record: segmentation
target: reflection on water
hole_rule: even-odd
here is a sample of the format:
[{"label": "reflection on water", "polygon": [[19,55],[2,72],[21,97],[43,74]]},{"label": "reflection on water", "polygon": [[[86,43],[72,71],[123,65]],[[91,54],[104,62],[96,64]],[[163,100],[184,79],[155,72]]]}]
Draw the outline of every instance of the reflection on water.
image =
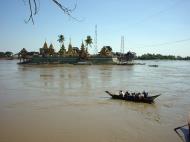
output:
[{"label": "reflection on water", "polygon": [[[173,132],[173,128],[185,123],[187,113],[190,111],[189,105],[190,103],[190,89],[189,85],[190,75],[190,62],[184,61],[149,61],[144,65],[129,66],[95,65],[89,66],[81,65],[77,66],[71,65],[27,65],[21,66],[16,64],[16,61],[0,61],[0,137],[0,141],[5,142],[32,142],[36,141],[45,142],[56,142],[63,141],[74,142],[78,141],[85,142],[89,141],[94,142],[100,141],[105,142],[144,141],[149,142],[172,141],[180,141],[177,135]],[[150,104],[136,103],[110,99],[104,91],[109,90],[117,93],[120,89],[124,90],[127,89],[131,91],[140,91],[147,90],[151,95],[162,94],[154,104]],[[159,64],[159,68],[149,68],[147,64]]]}]

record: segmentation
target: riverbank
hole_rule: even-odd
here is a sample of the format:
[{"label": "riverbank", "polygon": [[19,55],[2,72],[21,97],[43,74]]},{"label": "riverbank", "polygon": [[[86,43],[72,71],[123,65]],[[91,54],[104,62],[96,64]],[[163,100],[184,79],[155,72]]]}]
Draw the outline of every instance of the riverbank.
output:
[{"label": "riverbank", "polygon": [[52,56],[44,57],[36,56],[29,59],[25,60],[24,61],[19,63],[20,64],[65,64],[82,65],[107,65],[105,64],[112,65],[117,64],[116,60],[118,59],[116,58],[111,57],[113,56],[90,56],[89,58],[85,59],[80,59],[77,55],[76,57],[74,56],[70,57],[68,56],[64,57],[60,56]]},{"label": "riverbank", "polygon": [[1,57],[0,60],[12,60],[17,58],[9,57]]}]

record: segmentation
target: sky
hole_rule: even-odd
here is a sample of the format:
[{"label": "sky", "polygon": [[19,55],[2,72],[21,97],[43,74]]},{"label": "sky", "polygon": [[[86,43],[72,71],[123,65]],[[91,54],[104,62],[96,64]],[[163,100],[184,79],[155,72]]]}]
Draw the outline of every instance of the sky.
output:
[{"label": "sky", "polygon": [[[136,52],[137,55],[141,55],[146,53],[150,53],[181,56],[190,56],[190,20],[189,16],[190,10],[190,0],[77,0],[77,8],[73,11],[72,16],[82,21],[78,21],[74,20],[66,15],[50,0],[39,0],[40,8],[38,14],[34,18],[34,25],[30,21],[27,25],[24,21],[28,19],[29,15],[29,8],[27,4],[27,0],[0,0],[0,51],[11,51],[17,54],[22,48],[26,48],[29,51],[39,51],[45,41],[50,45],[51,42],[57,52],[61,45],[57,42],[58,35],[63,34],[65,37],[65,46],[67,47],[70,40],[73,46],[80,47],[83,40],[89,35],[94,39],[95,37],[95,25],[97,25],[97,35],[98,51],[104,46],[111,46],[114,52],[121,52],[121,36],[125,36],[124,45],[125,47],[124,52],[131,51]],[[65,7],[74,7],[76,0],[59,0]],[[95,52],[94,45],[89,49],[91,54]]]}]

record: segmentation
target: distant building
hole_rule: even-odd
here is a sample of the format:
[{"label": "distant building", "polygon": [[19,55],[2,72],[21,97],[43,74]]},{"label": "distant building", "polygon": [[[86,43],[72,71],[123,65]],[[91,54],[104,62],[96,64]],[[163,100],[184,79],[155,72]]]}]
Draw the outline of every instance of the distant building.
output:
[{"label": "distant building", "polygon": [[79,54],[80,51],[78,47],[73,47],[72,50],[73,48],[73,52],[74,52],[78,54]]}]

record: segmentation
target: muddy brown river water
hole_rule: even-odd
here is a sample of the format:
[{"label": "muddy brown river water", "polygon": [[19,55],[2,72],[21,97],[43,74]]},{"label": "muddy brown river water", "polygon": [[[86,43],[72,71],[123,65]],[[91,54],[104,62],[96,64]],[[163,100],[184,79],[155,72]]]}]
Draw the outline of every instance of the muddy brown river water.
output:
[{"label": "muddy brown river water", "polygon": [[[140,142],[180,142],[179,138],[173,130],[174,128],[186,123],[187,117],[190,111],[190,61],[144,61],[146,65],[125,66],[107,65],[92,65],[88,66],[70,65],[17,65],[15,60],[11,61],[1,61],[0,62],[0,142]],[[150,95],[163,94],[157,99],[154,104],[148,104],[128,102],[117,100],[113,100],[103,91],[107,90],[117,92],[121,89],[127,89],[131,91],[148,91]],[[150,64],[157,64],[159,68],[149,67]]]}]

